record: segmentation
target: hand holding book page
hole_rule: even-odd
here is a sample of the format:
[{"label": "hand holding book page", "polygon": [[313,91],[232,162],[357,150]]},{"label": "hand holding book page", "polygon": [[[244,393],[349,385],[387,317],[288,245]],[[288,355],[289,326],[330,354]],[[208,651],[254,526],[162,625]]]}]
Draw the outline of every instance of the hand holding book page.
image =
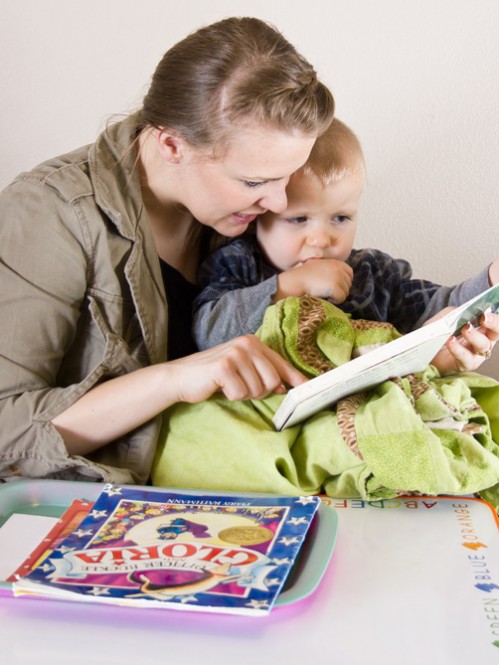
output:
[{"label": "hand holding book page", "polygon": [[432,360],[449,338],[460,330],[466,323],[476,321],[485,311],[496,311],[499,304],[499,285],[495,285],[442,317],[418,329],[351,360],[289,391],[272,419],[277,430],[292,426],[324,408],[351,394],[373,386],[393,377],[399,377],[422,371]]}]

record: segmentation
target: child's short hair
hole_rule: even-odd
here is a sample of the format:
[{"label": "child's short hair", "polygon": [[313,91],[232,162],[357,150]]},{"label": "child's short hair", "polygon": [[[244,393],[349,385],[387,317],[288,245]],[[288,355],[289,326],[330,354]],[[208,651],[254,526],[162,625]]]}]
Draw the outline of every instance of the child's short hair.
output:
[{"label": "child's short hair", "polygon": [[305,175],[313,175],[321,181],[322,185],[326,186],[341,179],[359,168],[364,168],[364,157],[359,139],[349,127],[335,117],[328,128],[316,141],[306,163],[299,171]]}]

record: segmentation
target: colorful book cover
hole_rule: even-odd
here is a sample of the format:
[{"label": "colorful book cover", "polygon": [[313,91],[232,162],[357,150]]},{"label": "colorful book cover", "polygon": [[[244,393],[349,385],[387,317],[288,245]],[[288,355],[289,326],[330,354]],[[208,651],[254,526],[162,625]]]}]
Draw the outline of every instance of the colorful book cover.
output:
[{"label": "colorful book cover", "polygon": [[163,607],[192,610],[263,615],[270,611],[295,561],[320,501],[318,497],[253,496],[152,490],[147,488],[128,488],[106,485],[93,507],[77,528],[65,539],[33,570],[12,585],[16,596],[33,594],[62,599],[147,607]]}]

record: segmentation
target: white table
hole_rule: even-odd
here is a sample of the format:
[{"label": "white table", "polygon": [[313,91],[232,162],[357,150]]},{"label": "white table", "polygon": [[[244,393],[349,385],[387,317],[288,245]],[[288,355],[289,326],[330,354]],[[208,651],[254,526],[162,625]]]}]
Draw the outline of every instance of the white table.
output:
[{"label": "white table", "polygon": [[339,534],[331,562],[317,591],[295,604],[275,608],[268,617],[254,618],[161,610],[144,610],[0,596],[0,652],[2,665],[80,665],[156,665],[160,663],[218,665],[225,662],[240,665],[257,663],[371,665],[490,665],[499,663],[499,529],[489,505],[472,499],[420,499],[410,498],[365,504],[360,501],[331,500],[339,515]]}]

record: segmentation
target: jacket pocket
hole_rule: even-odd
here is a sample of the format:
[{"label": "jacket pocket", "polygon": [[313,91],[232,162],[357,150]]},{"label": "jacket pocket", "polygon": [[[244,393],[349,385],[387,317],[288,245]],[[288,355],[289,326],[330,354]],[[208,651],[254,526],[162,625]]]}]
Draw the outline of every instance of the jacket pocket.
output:
[{"label": "jacket pocket", "polygon": [[[65,386],[81,382],[97,372],[99,376],[110,378],[124,374],[147,365],[147,355],[144,343],[136,317],[123,315],[123,311],[128,307],[121,299],[114,297],[110,300],[102,300],[90,294],[82,308],[81,316],[75,338],[62,363],[58,379],[59,385]],[[126,338],[123,334],[123,320],[126,325]],[[114,329],[110,326],[114,323]]]}]

